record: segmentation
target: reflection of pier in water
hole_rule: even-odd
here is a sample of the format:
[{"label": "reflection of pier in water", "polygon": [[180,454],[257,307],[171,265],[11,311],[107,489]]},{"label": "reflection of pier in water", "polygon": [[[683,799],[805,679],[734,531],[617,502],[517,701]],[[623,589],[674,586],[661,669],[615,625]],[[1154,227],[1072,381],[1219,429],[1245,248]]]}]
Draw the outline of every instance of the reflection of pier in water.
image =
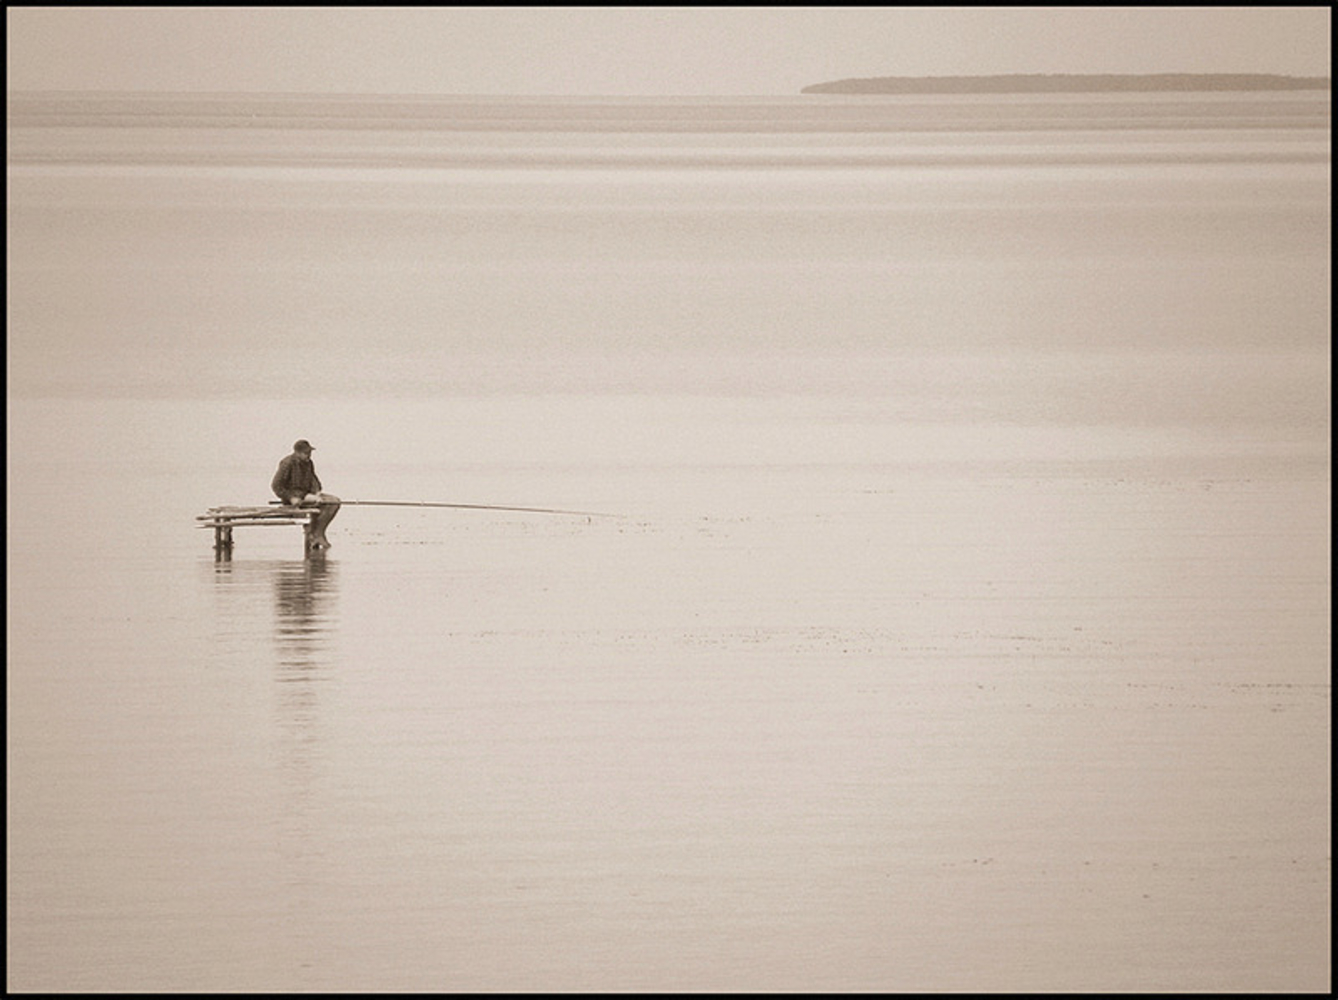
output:
[{"label": "reflection of pier in water", "polygon": [[321,751],[319,704],[322,682],[329,679],[332,668],[330,645],[336,589],[335,564],[320,555],[308,559],[276,562],[269,565],[274,612],[273,623],[276,724],[280,738],[280,760],[283,770],[299,780],[296,785],[305,787]]},{"label": "reflection of pier in water", "polygon": [[257,623],[253,616],[267,604],[272,604],[276,681],[315,681],[326,675],[331,664],[330,643],[336,618],[337,578],[335,565],[322,552],[301,560],[236,563],[225,560],[211,566],[216,596],[228,605],[220,609],[222,630],[217,639],[224,640],[235,634],[249,644]]},{"label": "reflection of pier in water", "polygon": [[[216,592],[228,599],[223,621],[263,641],[266,630],[271,636],[270,683],[273,724],[269,758],[278,799],[272,822],[277,838],[286,919],[296,925],[315,920],[321,906],[317,894],[322,883],[321,861],[326,828],[321,790],[329,743],[321,714],[322,696],[335,674],[334,638],[337,630],[337,564],[320,552],[306,559],[259,562],[220,562],[213,564]],[[304,956],[293,956],[300,966]]]},{"label": "reflection of pier in water", "polygon": [[[286,892],[285,907],[291,925],[306,926],[316,922],[321,906],[318,893],[323,882],[322,868],[324,825],[320,787],[327,742],[322,730],[320,699],[322,686],[332,675],[331,641],[335,622],[337,566],[320,552],[306,559],[274,562],[269,568],[274,611],[276,760],[282,805],[277,821]],[[301,966],[310,966],[315,956],[292,955]]]},{"label": "reflection of pier in water", "polygon": [[275,638],[279,681],[315,680],[325,663],[331,622],[330,606],[335,593],[335,564],[318,552],[307,559],[273,563],[271,571],[275,613]]}]

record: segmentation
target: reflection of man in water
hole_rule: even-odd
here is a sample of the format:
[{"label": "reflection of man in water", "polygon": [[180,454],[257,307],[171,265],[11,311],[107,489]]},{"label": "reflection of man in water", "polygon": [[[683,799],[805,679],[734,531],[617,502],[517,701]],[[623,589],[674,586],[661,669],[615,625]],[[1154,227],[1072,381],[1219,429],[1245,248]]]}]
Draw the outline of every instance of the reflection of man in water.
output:
[{"label": "reflection of man in water", "polygon": [[312,672],[330,665],[329,646],[334,631],[335,615],[331,604],[336,594],[335,564],[323,558],[310,558],[276,562],[272,570],[275,616],[275,636],[281,680],[317,679]]},{"label": "reflection of man in water", "polygon": [[319,504],[321,510],[315,517],[308,535],[308,546],[313,549],[323,549],[331,546],[325,535],[325,529],[338,513],[340,502],[338,497],[321,492],[322,487],[311,457],[312,447],[304,438],[295,442],[292,453],[281,460],[271,483],[272,491],[286,504],[295,506]]}]

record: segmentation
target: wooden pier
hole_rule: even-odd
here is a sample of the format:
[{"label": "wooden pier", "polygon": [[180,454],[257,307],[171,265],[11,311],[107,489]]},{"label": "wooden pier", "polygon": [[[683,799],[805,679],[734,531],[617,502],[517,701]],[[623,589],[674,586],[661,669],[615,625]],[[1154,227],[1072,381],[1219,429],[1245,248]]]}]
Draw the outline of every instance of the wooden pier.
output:
[{"label": "wooden pier", "polygon": [[239,527],[285,525],[303,525],[304,552],[312,551],[311,534],[314,521],[321,508],[317,505],[304,506],[270,505],[266,506],[223,506],[209,508],[205,514],[197,515],[197,527],[214,529],[214,548],[216,561],[225,561],[231,558],[233,546],[233,529]]}]

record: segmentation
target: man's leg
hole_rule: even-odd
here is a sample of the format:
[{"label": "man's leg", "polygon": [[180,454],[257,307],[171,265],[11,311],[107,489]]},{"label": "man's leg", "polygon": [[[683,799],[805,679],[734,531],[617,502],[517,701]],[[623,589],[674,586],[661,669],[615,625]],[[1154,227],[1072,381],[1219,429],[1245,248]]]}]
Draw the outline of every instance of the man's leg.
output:
[{"label": "man's leg", "polygon": [[329,547],[329,543],[325,535],[325,529],[338,513],[340,505],[339,498],[329,494],[320,493],[320,511],[315,517],[312,529],[312,545],[319,547]]}]

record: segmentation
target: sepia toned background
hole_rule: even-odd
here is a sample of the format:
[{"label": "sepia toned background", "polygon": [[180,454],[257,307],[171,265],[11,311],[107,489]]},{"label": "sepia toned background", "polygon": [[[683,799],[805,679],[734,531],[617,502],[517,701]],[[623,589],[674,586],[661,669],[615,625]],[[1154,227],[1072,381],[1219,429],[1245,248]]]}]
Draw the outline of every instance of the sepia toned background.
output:
[{"label": "sepia toned background", "polygon": [[[1330,92],[865,97],[798,94],[811,83],[884,75],[1205,72],[1328,74],[1327,9],[204,9],[7,9],[7,988],[16,991],[1316,991],[1330,988]],[[274,466],[299,436],[311,439],[324,488],[344,498],[574,508],[592,516],[351,506],[332,523],[330,553],[303,559],[297,531],[239,531],[233,559],[218,562],[194,517],[215,503],[265,503]]]}]

